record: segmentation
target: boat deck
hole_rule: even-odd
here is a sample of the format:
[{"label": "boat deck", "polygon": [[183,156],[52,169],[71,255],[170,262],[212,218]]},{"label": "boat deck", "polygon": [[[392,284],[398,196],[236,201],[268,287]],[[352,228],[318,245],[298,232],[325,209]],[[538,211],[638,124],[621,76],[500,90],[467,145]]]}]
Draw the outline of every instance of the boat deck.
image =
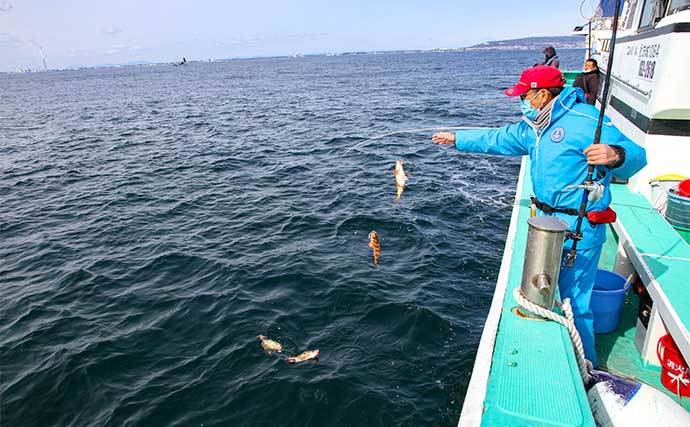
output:
[{"label": "boat deck", "polygon": [[[459,425],[557,426],[595,426],[567,330],[556,322],[527,319],[514,314],[516,304],[511,291],[520,284],[524,260],[532,183],[529,176],[530,161],[524,157],[521,169],[517,192],[496,291],[483,333]],[[646,269],[641,275],[656,304],[665,306],[659,312],[673,315],[667,323],[672,334],[683,337],[687,333],[686,322],[690,310],[677,310],[690,296],[686,291],[688,269],[682,269],[684,257],[690,256],[690,248],[643,197],[629,192],[626,184],[612,187],[615,208],[620,219],[609,232],[600,263],[604,268],[612,269],[619,243],[624,246],[637,270]],[[609,334],[597,335],[597,348],[602,366],[614,372],[638,379],[672,396],[660,383],[660,367],[644,364],[635,345],[637,295],[629,293],[619,329]],[[682,399],[683,406],[690,410],[690,399]]]},{"label": "boat deck", "polygon": [[690,293],[688,289],[690,282],[690,247],[657,210],[650,205],[646,198],[639,194],[631,192],[627,185],[612,185],[612,206],[618,214],[618,220],[613,226],[617,240],[620,241],[635,269],[642,279],[668,329],[686,360],[690,360]]},{"label": "boat deck", "polygon": [[529,174],[529,160],[525,158],[522,165],[514,215],[511,226],[516,228],[508,237],[506,252],[511,259],[501,267],[509,270],[501,275],[505,282],[497,284],[506,288],[502,304],[484,402],[481,423],[485,425],[538,426],[568,425],[573,426],[595,426],[567,331],[563,326],[554,322],[528,319],[516,315],[512,310],[517,306],[511,291],[520,284],[523,267],[527,233],[525,232],[530,212],[530,197],[532,186]]},{"label": "boat deck", "polygon": [[596,334],[596,347],[601,366],[605,370],[628,377],[633,377],[664,392],[682,404],[685,409],[690,410],[690,398],[680,398],[661,384],[660,377],[661,367],[645,364],[642,360],[636,347],[635,342],[638,296],[630,291],[626,296],[618,329],[608,334]]}]

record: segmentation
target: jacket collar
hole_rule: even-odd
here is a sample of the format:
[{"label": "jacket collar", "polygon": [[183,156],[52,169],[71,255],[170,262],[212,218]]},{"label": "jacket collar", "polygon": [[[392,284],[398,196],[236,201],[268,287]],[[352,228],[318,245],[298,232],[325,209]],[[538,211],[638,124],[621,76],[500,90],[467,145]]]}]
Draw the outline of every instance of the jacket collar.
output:
[{"label": "jacket collar", "polygon": [[586,102],[584,92],[579,88],[569,87],[565,87],[558,97],[554,98],[551,103],[552,105],[547,124],[541,127],[537,127],[534,123],[524,117],[522,118],[534,131],[538,138],[545,131],[552,126],[577,103]]},{"label": "jacket collar", "polygon": [[581,89],[572,87],[565,87],[555,101],[552,109],[551,126],[570,110],[571,110],[574,105],[578,103],[582,103],[586,102],[584,93]]}]

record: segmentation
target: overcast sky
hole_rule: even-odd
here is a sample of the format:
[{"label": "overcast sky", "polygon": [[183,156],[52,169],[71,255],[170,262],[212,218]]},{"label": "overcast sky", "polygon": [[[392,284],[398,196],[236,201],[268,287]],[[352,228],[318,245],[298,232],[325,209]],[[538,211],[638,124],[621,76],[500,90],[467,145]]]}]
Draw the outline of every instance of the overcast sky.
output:
[{"label": "overcast sky", "polygon": [[0,0],[0,71],[15,71],[21,68],[41,69],[41,49],[50,68],[57,68],[138,61],[159,62],[187,59],[201,59],[370,50],[411,49],[428,49],[440,47],[459,47],[484,41],[540,35],[565,35],[583,19],[579,17],[579,0],[532,0],[520,3],[506,0],[484,1],[435,0],[347,0],[343,1],[291,0],[195,0]]}]

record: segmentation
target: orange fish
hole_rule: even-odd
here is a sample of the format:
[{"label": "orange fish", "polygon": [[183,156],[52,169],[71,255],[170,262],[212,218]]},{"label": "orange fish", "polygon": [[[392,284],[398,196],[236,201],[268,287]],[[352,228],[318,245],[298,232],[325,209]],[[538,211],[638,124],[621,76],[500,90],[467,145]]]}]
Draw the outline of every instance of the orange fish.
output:
[{"label": "orange fish", "polygon": [[285,360],[289,363],[298,363],[313,359],[317,359],[319,355],[320,351],[318,349],[316,350],[312,350],[306,351],[302,353],[297,356],[291,357],[289,357]]},{"label": "orange fish", "polygon": [[377,232],[372,230],[368,235],[369,241],[368,247],[373,250],[373,255],[374,265],[378,267],[378,263],[381,253],[381,248]]},{"label": "orange fish", "polygon": [[393,173],[395,177],[396,189],[396,202],[399,202],[403,192],[405,188],[410,175],[406,174],[403,168],[403,160],[397,160],[395,166]]}]

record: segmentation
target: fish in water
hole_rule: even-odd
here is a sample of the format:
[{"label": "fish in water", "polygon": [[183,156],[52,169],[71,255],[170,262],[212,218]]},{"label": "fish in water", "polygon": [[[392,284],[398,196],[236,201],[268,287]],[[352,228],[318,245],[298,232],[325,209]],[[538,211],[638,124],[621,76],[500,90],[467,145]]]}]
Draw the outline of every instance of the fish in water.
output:
[{"label": "fish in water", "polygon": [[276,352],[278,353],[282,352],[282,345],[278,342],[267,338],[266,336],[262,335],[258,335],[257,338],[261,341],[261,345],[263,349],[269,352]]},{"label": "fish in water", "polygon": [[399,202],[407,182],[409,178],[409,175],[405,173],[403,166],[403,160],[397,160],[395,164],[395,168],[393,173],[395,177],[396,189],[396,202]]},{"label": "fish in water", "polygon": [[372,230],[368,235],[369,241],[368,247],[372,249],[373,255],[374,265],[378,267],[378,263],[381,253],[381,248],[377,232]]},{"label": "fish in water", "polygon": [[314,359],[318,359],[318,357],[320,352],[317,348],[317,350],[313,350],[305,351],[297,356],[291,357],[289,357],[285,360],[289,363],[298,363]]}]

